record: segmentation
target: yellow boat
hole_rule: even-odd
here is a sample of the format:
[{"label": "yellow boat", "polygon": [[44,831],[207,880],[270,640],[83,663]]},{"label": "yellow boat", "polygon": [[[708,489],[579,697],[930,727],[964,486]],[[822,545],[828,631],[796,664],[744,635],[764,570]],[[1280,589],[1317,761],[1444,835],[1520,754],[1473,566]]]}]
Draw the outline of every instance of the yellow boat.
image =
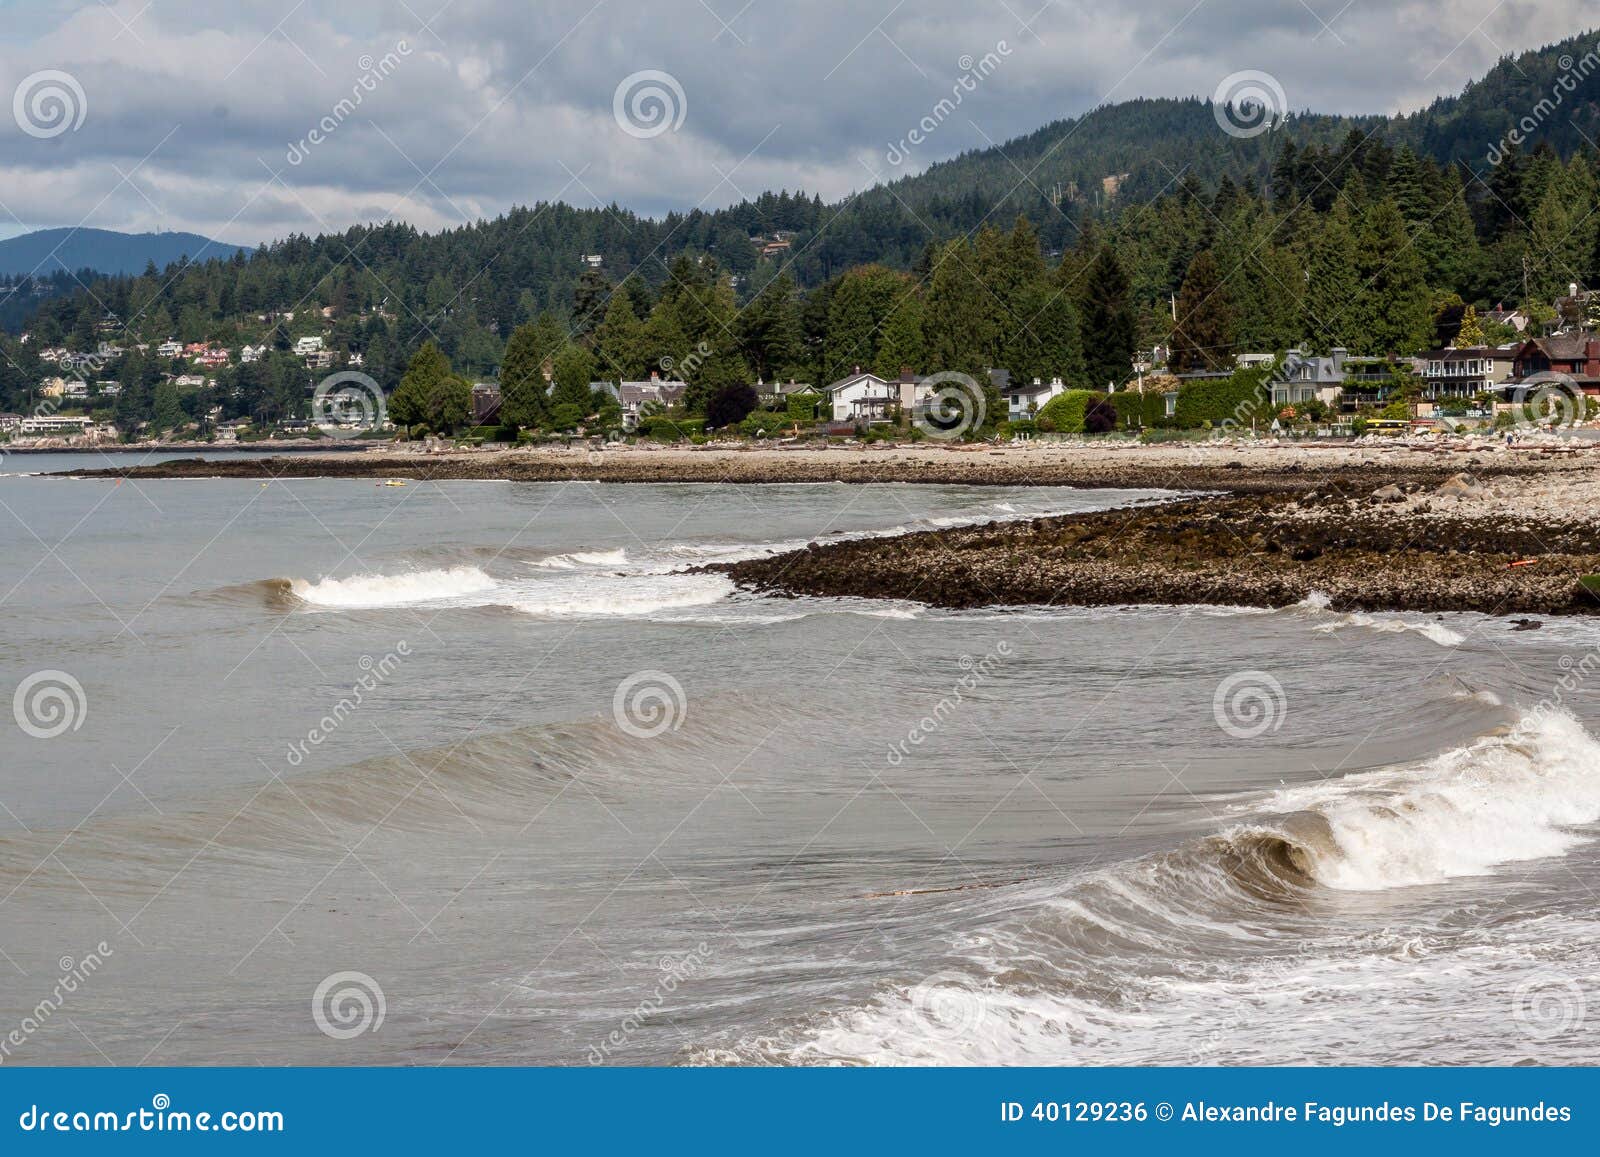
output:
[{"label": "yellow boat", "polygon": [[382,483],[383,486],[398,487],[396,486],[402,487],[406,485],[406,481],[399,479],[388,479]]}]

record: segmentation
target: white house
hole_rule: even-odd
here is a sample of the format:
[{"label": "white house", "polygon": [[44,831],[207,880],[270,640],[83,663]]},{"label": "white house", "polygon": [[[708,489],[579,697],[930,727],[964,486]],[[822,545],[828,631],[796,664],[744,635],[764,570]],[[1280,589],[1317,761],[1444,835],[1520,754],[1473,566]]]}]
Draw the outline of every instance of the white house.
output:
[{"label": "white house", "polygon": [[890,409],[901,402],[901,383],[888,381],[871,372],[862,372],[858,366],[852,374],[827,386],[826,391],[830,401],[833,421],[884,421]]},{"label": "white house", "polygon": [[181,356],[184,352],[183,344],[175,340],[169,340],[156,347],[157,356],[164,358],[175,358]]},{"label": "white house", "polygon": [[293,352],[298,356],[304,356],[316,353],[323,349],[323,340],[321,336],[307,336],[297,339]]},{"label": "white house", "polygon": [[240,360],[242,364],[249,364],[257,361],[266,354],[268,347],[264,344],[254,346],[247,344],[240,349]]},{"label": "white house", "polygon": [[1052,399],[1066,391],[1066,386],[1060,377],[1053,377],[1049,383],[1043,383],[1036,377],[1031,384],[1011,383],[1007,397],[1009,418],[1014,421],[1031,418]]},{"label": "white house", "polygon": [[21,419],[18,432],[23,435],[47,435],[51,434],[78,435],[88,433],[94,424],[93,419],[89,417],[51,415],[47,416],[30,417]]},{"label": "white house", "polygon": [[64,392],[64,397],[71,398],[87,398],[89,391],[88,383],[82,380],[72,380],[65,383]]}]

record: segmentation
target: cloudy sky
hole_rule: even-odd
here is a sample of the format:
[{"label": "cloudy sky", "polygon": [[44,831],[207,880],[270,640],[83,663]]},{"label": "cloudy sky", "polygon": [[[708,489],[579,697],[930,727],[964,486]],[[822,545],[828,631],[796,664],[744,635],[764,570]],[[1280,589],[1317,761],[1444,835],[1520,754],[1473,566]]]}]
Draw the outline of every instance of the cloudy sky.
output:
[{"label": "cloudy sky", "polygon": [[[1336,112],[1409,111],[1483,73],[1500,56],[1560,39],[1600,20],[1571,0],[869,0],[0,0],[0,95],[12,94],[11,117],[0,114],[0,237],[50,225],[189,229],[239,244],[396,217],[435,230],[542,199],[622,204],[644,212],[728,204],[766,189],[803,188],[831,198],[965,150],[1004,140],[1103,103],[1144,95],[1210,95],[1228,74],[1257,69],[1278,77],[1291,108]],[[971,92],[921,145],[894,149],[964,75],[980,74]]]}]

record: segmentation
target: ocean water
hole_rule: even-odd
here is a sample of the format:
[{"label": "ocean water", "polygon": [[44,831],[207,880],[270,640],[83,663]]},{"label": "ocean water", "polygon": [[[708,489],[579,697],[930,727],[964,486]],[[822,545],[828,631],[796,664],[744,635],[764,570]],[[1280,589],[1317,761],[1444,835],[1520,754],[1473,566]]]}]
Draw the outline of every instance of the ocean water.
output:
[{"label": "ocean water", "polygon": [[[1154,501],[1160,493],[907,486],[732,486],[200,480],[118,483],[23,476],[0,476],[0,723],[0,1041],[0,1063],[339,1064],[1085,1064],[1594,1063],[1600,965],[1596,823],[1600,818],[1600,626],[1561,619],[1524,633],[1481,615],[1340,615],[1318,602],[1272,613],[1224,607],[1008,608],[950,613],[913,603],[755,597],[689,567],[809,542]],[[77,465],[29,459],[27,472]]]}]

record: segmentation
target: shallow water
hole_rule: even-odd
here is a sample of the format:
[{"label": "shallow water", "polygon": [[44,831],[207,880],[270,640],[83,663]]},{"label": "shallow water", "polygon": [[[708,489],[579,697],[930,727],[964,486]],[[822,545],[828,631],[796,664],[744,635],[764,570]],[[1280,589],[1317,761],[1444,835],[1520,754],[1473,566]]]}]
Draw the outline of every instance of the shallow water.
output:
[{"label": "shallow water", "polygon": [[[902,486],[721,486],[209,480],[115,483],[0,477],[0,680],[39,739],[8,718],[0,737],[0,1026],[26,1028],[8,1063],[1593,1063],[1597,1050],[1583,1019],[1600,967],[1594,910],[1600,759],[1593,688],[1600,625],[1564,620],[1521,634],[1479,615],[1341,615],[1320,607],[933,610],[916,604],[754,597],[686,567],[824,540],[1144,501],[1154,493]],[[94,973],[53,996],[92,952]]]}]

